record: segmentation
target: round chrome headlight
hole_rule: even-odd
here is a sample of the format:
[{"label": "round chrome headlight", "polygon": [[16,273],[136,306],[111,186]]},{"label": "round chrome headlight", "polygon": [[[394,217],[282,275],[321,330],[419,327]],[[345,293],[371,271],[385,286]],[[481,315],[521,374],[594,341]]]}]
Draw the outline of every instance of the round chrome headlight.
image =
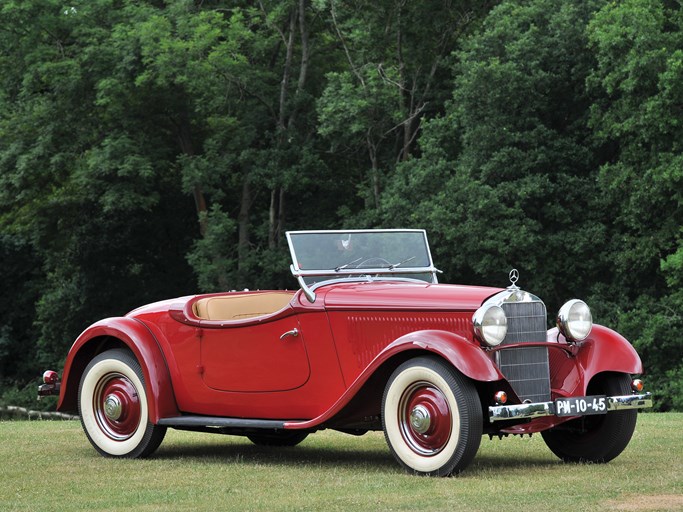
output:
[{"label": "round chrome headlight", "polygon": [[507,331],[507,319],[505,313],[499,306],[492,305],[490,306],[484,306],[477,310],[473,316],[473,321],[475,334],[480,341],[492,347],[498,346],[505,338]]},{"label": "round chrome headlight", "polygon": [[589,307],[582,301],[577,299],[573,299],[564,304],[558,313],[557,322],[557,326],[565,337],[572,341],[581,341],[588,337],[592,329],[592,316]]}]

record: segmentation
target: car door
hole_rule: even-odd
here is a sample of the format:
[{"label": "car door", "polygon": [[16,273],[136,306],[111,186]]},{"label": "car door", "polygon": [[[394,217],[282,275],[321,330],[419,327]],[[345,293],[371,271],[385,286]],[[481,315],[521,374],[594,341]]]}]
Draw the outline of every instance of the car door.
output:
[{"label": "car door", "polygon": [[240,322],[232,325],[228,323],[221,327],[202,329],[200,341],[202,378],[207,387],[216,390],[230,392],[269,392],[293,390],[304,385],[310,376],[310,367],[303,336],[296,314],[286,316],[265,322]]}]

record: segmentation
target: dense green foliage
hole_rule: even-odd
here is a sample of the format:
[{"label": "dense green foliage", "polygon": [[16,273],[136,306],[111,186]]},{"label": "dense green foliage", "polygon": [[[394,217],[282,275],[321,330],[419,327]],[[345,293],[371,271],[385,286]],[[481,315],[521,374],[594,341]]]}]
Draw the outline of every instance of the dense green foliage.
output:
[{"label": "dense green foliage", "polygon": [[391,226],[427,228],[436,261],[447,282],[504,285],[509,268],[520,268],[523,286],[544,298],[551,313],[572,296],[588,299],[597,322],[612,326],[629,338],[643,356],[648,387],[657,393],[658,409],[683,409],[683,125],[683,11],[678,3],[646,0],[564,2],[559,0],[481,2],[451,0],[362,2],[354,0],[264,0],[257,2],[206,0],[5,0],[0,5],[0,389],[13,398],[24,385],[32,391],[41,368],[60,365],[73,339],[91,322],[158,299],[189,293],[242,288],[293,288],[283,237],[285,229]]}]

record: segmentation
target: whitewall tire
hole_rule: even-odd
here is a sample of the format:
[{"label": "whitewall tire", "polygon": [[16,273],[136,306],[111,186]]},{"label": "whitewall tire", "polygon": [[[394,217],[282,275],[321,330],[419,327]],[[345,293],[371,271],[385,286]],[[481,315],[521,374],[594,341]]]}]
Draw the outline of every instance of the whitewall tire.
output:
[{"label": "whitewall tire", "polygon": [[445,476],[458,473],[468,466],[476,454],[481,440],[483,425],[482,408],[474,385],[447,362],[435,356],[425,356],[406,361],[394,371],[385,388],[382,404],[382,420],[386,441],[395,457],[408,471],[421,475],[436,476]]},{"label": "whitewall tire", "polygon": [[105,456],[134,458],[148,456],[159,446],[163,439],[166,431],[165,427],[150,424],[148,403],[141,366],[132,353],[123,349],[113,349],[99,354],[88,364],[81,378],[78,396],[78,406],[82,425],[87,437],[98,452]]}]

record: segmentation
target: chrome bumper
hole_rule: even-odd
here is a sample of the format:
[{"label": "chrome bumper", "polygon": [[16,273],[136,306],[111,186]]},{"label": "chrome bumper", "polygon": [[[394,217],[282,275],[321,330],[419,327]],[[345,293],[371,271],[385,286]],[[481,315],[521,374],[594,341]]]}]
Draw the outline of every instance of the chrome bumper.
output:
[{"label": "chrome bumper", "polygon": [[55,383],[48,383],[40,385],[38,389],[38,394],[37,399],[40,400],[46,396],[59,396],[60,392],[61,385],[60,381]]},{"label": "chrome bumper", "polygon": [[[554,400],[547,402],[543,402],[513,405],[489,406],[489,418],[491,422],[507,420],[526,419],[556,415]],[[652,407],[652,394],[649,392],[642,394],[638,394],[607,397],[607,412],[622,410],[648,408]]]}]

